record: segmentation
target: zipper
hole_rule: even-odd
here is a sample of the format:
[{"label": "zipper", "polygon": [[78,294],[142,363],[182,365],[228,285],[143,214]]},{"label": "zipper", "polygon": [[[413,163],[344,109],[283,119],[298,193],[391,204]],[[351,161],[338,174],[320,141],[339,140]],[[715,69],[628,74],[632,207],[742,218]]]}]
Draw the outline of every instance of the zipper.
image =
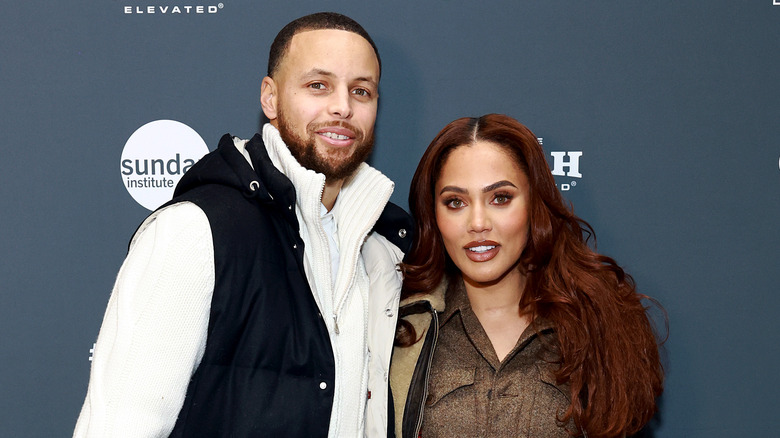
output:
[{"label": "zipper", "polygon": [[[339,334],[337,321],[339,315],[345,304],[350,291],[353,287],[356,280],[357,272],[357,268],[360,263],[358,263],[353,267],[349,267],[350,276],[347,284],[347,288],[345,292],[337,297],[335,295],[337,291],[336,288],[338,278],[332,280],[332,289],[334,296],[333,310],[334,326],[335,333]],[[375,210],[367,223],[368,226],[359,232],[359,241],[360,243],[356,249],[357,253],[355,260],[360,259],[360,249],[367,238],[373,227],[381,215],[384,208],[384,203],[383,207]],[[346,248],[352,252],[353,248]],[[389,203],[389,194],[387,194],[388,201]],[[368,278],[368,271],[365,276]],[[335,298],[339,298],[336,303]],[[344,248],[340,248],[341,252]],[[340,225],[337,222],[337,227]]]},{"label": "zipper", "polygon": [[434,335],[432,345],[428,357],[425,375],[423,396],[420,404],[419,411],[417,415],[417,423],[413,437],[419,437],[422,423],[425,404],[428,394],[428,387],[430,375],[430,371],[432,364],[432,358],[437,344],[439,327],[438,320],[438,312],[434,309],[432,309],[432,320],[431,324],[434,331]]},{"label": "zipper", "polygon": [[[325,281],[321,286],[327,287],[328,291],[321,291],[333,296],[335,292],[334,286],[336,279],[332,278],[332,271],[330,268],[330,246],[327,234],[324,230],[321,221],[319,210],[322,206],[322,196],[324,192],[325,182],[323,181],[320,187],[316,202],[312,209],[317,212],[315,221],[312,225],[315,227],[320,243],[321,247],[325,249],[328,255],[327,259],[323,260],[318,253],[314,260],[315,265],[314,274],[322,279],[322,273],[330,281]],[[340,334],[338,325],[337,312],[335,308],[335,302],[331,301],[331,308],[334,325],[334,330],[335,334]],[[319,291],[314,291],[315,298],[319,301]],[[323,304],[320,302],[320,309],[323,309]]]}]

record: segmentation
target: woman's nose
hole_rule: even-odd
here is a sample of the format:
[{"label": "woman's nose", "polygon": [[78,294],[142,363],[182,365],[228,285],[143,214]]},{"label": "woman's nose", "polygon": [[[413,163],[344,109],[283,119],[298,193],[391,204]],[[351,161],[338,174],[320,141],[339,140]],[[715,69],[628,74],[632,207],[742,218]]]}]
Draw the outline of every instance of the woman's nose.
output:
[{"label": "woman's nose", "polygon": [[476,206],[471,208],[469,228],[469,232],[479,233],[491,230],[491,223],[488,212],[486,210],[483,206]]}]

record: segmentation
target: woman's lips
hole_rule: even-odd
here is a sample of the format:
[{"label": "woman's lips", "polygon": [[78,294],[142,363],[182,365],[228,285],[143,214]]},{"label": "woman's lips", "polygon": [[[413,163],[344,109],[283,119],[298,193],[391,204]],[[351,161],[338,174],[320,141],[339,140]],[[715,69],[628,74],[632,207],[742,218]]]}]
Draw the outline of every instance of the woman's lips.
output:
[{"label": "woman's lips", "polygon": [[500,247],[497,242],[489,241],[482,241],[478,242],[471,242],[464,247],[467,256],[471,261],[478,262],[485,262],[490,260],[498,254]]}]

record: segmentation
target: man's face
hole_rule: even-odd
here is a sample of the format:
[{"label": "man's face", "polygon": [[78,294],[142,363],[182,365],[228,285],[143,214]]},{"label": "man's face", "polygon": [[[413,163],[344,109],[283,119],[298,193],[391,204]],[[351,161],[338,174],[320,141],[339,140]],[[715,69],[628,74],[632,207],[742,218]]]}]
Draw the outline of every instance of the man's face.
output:
[{"label": "man's face", "polygon": [[347,178],[370,153],[373,143],[378,97],[379,65],[373,49],[366,39],[352,32],[328,29],[301,32],[295,35],[273,78],[272,90],[263,86],[263,93],[274,91],[273,108],[269,111],[264,102],[264,110],[274,126],[278,128],[282,138],[301,165],[323,174],[331,181]]}]

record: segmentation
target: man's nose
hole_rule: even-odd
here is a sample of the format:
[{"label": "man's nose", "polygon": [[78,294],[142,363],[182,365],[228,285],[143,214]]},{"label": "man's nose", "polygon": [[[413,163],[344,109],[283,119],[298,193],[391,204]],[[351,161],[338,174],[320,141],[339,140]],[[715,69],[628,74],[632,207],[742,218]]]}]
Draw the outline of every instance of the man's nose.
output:
[{"label": "man's nose", "polygon": [[352,115],[352,100],[348,89],[342,89],[340,88],[330,95],[329,105],[328,109],[329,113],[340,118],[350,118]]}]

